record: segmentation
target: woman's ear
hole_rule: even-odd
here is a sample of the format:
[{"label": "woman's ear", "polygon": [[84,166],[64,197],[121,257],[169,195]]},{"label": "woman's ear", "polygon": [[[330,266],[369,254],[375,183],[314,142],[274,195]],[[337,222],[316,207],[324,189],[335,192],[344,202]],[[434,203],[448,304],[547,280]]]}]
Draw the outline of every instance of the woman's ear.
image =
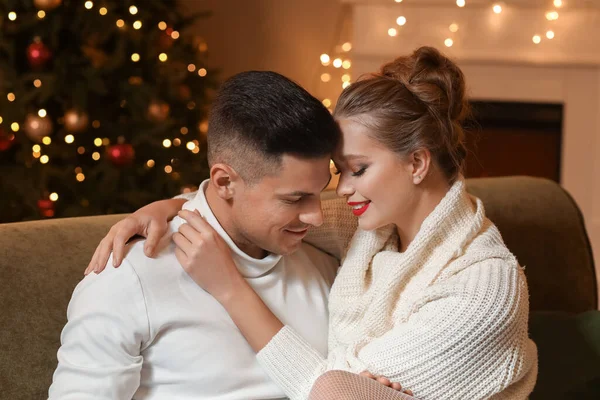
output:
[{"label": "woman's ear", "polygon": [[240,175],[236,172],[234,168],[227,164],[223,163],[217,163],[212,166],[210,170],[210,179],[211,183],[215,188],[218,196],[225,200],[229,200],[234,196],[236,188],[242,183]]},{"label": "woman's ear", "polygon": [[411,158],[412,175],[413,183],[416,185],[420,184],[426,177],[430,170],[432,159],[431,152],[427,149],[420,149],[412,153]]}]

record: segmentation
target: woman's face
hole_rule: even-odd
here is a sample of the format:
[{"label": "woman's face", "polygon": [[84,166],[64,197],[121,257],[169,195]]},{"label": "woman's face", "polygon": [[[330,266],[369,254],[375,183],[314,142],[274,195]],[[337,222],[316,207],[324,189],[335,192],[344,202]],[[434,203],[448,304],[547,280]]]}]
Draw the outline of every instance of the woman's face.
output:
[{"label": "woman's face", "polygon": [[345,197],[354,214],[359,218],[359,227],[365,230],[373,230],[391,223],[396,224],[404,220],[410,220],[410,215],[416,208],[418,198],[413,179],[413,163],[404,160],[372,137],[370,129],[359,122],[360,118],[353,117],[338,120],[342,133],[342,139],[332,158],[340,175],[337,191],[338,196]]}]

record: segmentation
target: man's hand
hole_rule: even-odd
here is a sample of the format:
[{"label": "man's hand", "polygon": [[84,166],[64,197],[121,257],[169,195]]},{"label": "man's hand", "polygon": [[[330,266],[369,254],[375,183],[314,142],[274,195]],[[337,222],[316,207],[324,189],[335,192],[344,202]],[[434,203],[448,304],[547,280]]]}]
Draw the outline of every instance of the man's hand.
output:
[{"label": "man's hand", "polygon": [[384,385],[393,389],[407,394],[411,396],[414,394],[411,390],[405,389],[403,391],[403,388],[401,384],[397,382],[392,382],[388,379],[384,377],[378,377],[372,374],[368,371],[364,371],[359,374],[359,375],[365,377],[375,380]]},{"label": "man's hand", "polygon": [[144,248],[144,252],[148,257],[152,257],[155,248],[161,238],[167,232],[168,226],[168,222],[174,217],[184,204],[186,200],[182,199],[170,199],[161,201],[154,202],[141,208],[126,218],[120,221],[113,226],[97,247],[91,260],[85,272],[86,275],[92,272],[99,273],[104,270],[111,252],[113,252],[113,266],[118,267],[123,260],[126,242],[137,234],[146,238],[146,242]]}]

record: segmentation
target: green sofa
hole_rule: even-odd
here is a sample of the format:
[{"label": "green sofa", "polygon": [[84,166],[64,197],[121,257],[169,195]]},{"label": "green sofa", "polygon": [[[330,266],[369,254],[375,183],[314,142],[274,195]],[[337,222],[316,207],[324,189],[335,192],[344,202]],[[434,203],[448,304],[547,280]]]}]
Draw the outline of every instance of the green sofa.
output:
[{"label": "green sofa", "polygon": [[[539,378],[532,399],[572,399],[600,398],[600,317],[597,310],[597,284],[591,249],[580,211],[569,195],[559,185],[547,180],[523,177],[468,179],[469,191],[483,200],[489,218],[497,224],[507,244],[525,268],[530,290],[531,321],[530,332],[539,349]],[[61,330],[66,321],[66,308],[74,287],[80,280],[96,245],[112,224],[124,215],[110,215],[6,224],[0,225],[0,399],[27,400],[45,399],[56,364],[56,352],[59,346]]]}]

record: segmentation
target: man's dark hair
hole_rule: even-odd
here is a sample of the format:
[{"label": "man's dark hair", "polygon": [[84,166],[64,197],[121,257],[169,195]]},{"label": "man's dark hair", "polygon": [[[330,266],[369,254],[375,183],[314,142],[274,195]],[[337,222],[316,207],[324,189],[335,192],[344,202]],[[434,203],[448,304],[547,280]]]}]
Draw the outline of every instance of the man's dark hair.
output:
[{"label": "man's dark hair", "polygon": [[254,182],[266,175],[276,173],[281,164],[281,158],[284,153],[307,159],[319,158],[331,154],[339,139],[339,128],[330,113],[322,103],[293,81],[277,73],[268,71],[250,71],[237,74],[223,83],[216,97],[209,117],[208,140],[208,160],[210,166],[219,163],[230,164],[247,182]]}]

